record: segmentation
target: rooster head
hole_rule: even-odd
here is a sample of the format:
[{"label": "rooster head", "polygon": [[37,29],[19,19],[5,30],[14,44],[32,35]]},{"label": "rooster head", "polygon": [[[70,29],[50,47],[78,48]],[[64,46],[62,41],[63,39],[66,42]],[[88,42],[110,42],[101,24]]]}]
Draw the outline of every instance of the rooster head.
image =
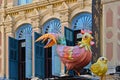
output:
[{"label": "rooster head", "polygon": [[93,45],[94,43],[92,40],[93,38],[91,34],[92,34],[92,32],[88,30],[81,30],[82,35],[83,33],[82,38],[82,42],[89,45]]}]

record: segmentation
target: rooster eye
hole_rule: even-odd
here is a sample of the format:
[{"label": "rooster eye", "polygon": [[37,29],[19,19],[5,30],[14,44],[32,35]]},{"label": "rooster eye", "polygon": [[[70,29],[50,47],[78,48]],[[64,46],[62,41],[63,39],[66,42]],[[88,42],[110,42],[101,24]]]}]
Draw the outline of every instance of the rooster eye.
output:
[{"label": "rooster eye", "polygon": [[84,37],[87,38],[87,36]]},{"label": "rooster eye", "polygon": [[104,59],[105,58],[100,59],[103,61]]}]

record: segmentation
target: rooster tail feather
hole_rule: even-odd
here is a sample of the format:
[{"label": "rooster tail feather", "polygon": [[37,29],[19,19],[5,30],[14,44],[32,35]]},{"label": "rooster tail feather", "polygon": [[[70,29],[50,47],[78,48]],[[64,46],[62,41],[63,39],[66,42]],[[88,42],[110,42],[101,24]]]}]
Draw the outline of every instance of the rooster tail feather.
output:
[{"label": "rooster tail feather", "polygon": [[46,48],[50,47],[57,43],[56,39],[56,35],[51,33],[46,33],[48,34],[45,34],[38,38],[35,42],[41,41],[41,39],[43,43],[44,42],[49,39],[50,39],[46,45],[43,47]]}]

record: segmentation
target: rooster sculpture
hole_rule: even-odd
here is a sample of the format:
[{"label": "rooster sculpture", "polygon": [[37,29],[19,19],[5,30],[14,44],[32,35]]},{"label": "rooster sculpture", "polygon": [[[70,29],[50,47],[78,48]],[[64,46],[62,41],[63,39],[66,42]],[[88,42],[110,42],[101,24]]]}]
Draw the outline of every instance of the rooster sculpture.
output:
[{"label": "rooster sculpture", "polygon": [[[88,65],[91,60],[92,56],[91,48],[90,47],[95,43],[92,40],[93,38],[91,34],[93,32],[86,30],[81,30],[82,35],[83,33],[82,40],[78,42],[78,45],[74,46],[66,46],[66,42],[65,37],[60,34],[50,33],[45,34],[37,39],[36,42],[42,40],[43,40],[42,42],[46,41],[47,39],[48,41],[46,45],[43,47],[46,48],[53,46],[55,44],[57,44],[57,52],[61,60],[66,67],[67,71],[66,73],[67,75],[69,70],[73,70],[78,74],[76,75],[80,75],[80,70],[87,65]],[[51,40],[48,40],[49,38]]]}]

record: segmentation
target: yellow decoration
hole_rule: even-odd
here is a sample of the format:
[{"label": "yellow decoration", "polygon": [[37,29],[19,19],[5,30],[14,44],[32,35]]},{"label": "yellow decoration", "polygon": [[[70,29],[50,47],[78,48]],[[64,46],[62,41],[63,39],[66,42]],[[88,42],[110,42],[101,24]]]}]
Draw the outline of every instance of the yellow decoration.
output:
[{"label": "yellow decoration", "polygon": [[105,75],[108,69],[107,62],[108,61],[106,57],[100,57],[97,61],[97,62],[92,65],[90,69],[94,74],[101,77],[101,80],[103,80],[103,78]]}]

